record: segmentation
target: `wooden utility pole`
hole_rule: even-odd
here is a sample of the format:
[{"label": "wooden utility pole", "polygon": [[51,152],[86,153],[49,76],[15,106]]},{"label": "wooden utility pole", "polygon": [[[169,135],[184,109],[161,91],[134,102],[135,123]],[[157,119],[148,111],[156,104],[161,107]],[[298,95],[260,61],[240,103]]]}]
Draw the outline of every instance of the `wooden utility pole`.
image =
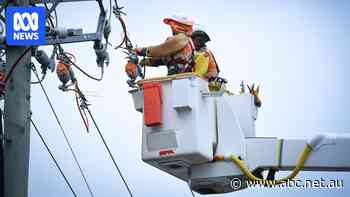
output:
[{"label": "wooden utility pole", "polygon": [[[29,51],[21,60],[12,74],[10,79],[7,84],[6,88],[4,114],[4,129],[5,133],[4,156],[4,189],[5,193],[4,197],[28,197],[28,182],[29,160],[30,138],[30,90],[31,70],[30,66],[31,56],[31,51]],[[10,68],[19,57],[23,54],[27,47],[17,46],[8,46],[6,49],[6,72],[9,72]],[[16,0],[16,6],[24,6],[29,4],[29,0]]]},{"label": "wooden utility pole", "polygon": [[1,106],[0,113],[0,196],[4,196],[4,146],[3,141],[4,143],[3,136],[3,124],[2,120],[3,114],[2,108]]}]

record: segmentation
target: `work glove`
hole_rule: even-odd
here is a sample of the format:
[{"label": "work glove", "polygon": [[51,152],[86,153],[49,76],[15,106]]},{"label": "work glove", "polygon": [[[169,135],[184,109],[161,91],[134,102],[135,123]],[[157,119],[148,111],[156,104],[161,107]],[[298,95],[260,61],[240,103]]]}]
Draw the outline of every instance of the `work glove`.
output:
[{"label": "work glove", "polygon": [[255,90],[255,86],[254,82],[251,86],[247,85],[248,88],[250,93],[254,96],[254,102],[257,107],[261,107],[262,103],[259,97],[259,94],[260,88],[258,85],[256,89]]},{"label": "work glove", "polygon": [[140,47],[136,48],[133,49],[138,56],[147,56],[147,50],[149,49],[145,48]]}]

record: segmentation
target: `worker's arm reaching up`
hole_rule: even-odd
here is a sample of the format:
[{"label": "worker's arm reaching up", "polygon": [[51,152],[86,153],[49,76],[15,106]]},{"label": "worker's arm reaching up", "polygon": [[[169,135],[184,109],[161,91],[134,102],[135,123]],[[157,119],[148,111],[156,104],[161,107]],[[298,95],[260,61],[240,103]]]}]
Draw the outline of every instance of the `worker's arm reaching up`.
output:
[{"label": "worker's arm reaching up", "polygon": [[167,57],[171,57],[170,56],[175,54],[187,46],[190,41],[189,37],[183,33],[180,33],[176,35],[168,38],[165,42],[159,45],[146,47],[138,48],[134,49],[138,55],[149,57],[143,61],[144,65],[155,66],[164,64],[168,63],[166,61]]},{"label": "worker's arm reaching up", "polygon": [[168,38],[164,43],[160,44],[161,45],[147,47],[147,54],[145,54],[149,57],[166,57],[172,55],[176,53],[185,47],[190,42],[190,38],[188,37],[183,33],[180,33],[176,35]]}]

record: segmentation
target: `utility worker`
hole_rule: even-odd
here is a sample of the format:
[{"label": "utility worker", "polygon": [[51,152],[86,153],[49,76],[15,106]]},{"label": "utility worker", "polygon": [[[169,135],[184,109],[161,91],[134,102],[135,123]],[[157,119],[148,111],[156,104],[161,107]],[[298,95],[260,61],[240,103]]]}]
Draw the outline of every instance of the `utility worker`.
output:
[{"label": "utility worker", "polygon": [[208,80],[214,79],[218,77],[219,69],[216,61],[214,56],[211,51],[207,48],[206,43],[210,41],[210,38],[206,32],[202,30],[197,30],[193,32],[192,37],[195,47],[195,53],[194,55],[195,65],[194,69],[195,73],[201,77],[205,78]]},{"label": "utility worker", "polygon": [[155,66],[166,65],[168,69],[168,75],[170,75],[187,72],[192,72],[194,64],[193,55],[194,57],[194,46],[191,37],[192,33],[193,21],[189,20],[189,18],[180,14],[178,14],[164,19],[163,22],[171,27],[173,35],[172,37],[167,38],[165,42],[159,45],[154,46],[144,47],[134,49],[137,55],[147,57],[139,63],[144,66]]}]

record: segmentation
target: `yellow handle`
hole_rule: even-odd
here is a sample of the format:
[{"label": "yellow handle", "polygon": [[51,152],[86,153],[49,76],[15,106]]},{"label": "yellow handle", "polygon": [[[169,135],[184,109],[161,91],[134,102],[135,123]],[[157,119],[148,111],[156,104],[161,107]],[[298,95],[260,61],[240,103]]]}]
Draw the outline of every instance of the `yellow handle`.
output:
[{"label": "yellow handle", "polygon": [[[289,180],[295,178],[300,171],[304,166],[304,165],[312,150],[312,147],[308,144],[307,144],[304,149],[298,160],[296,165],[291,174],[283,178],[275,180],[268,180],[259,178],[252,174],[246,165],[244,161],[233,155],[230,156],[230,158],[240,169],[247,178],[252,181],[256,181],[261,184],[275,185],[284,183]],[[221,160],[224,158],[221,156],[215,157],[219,160]]]}]

